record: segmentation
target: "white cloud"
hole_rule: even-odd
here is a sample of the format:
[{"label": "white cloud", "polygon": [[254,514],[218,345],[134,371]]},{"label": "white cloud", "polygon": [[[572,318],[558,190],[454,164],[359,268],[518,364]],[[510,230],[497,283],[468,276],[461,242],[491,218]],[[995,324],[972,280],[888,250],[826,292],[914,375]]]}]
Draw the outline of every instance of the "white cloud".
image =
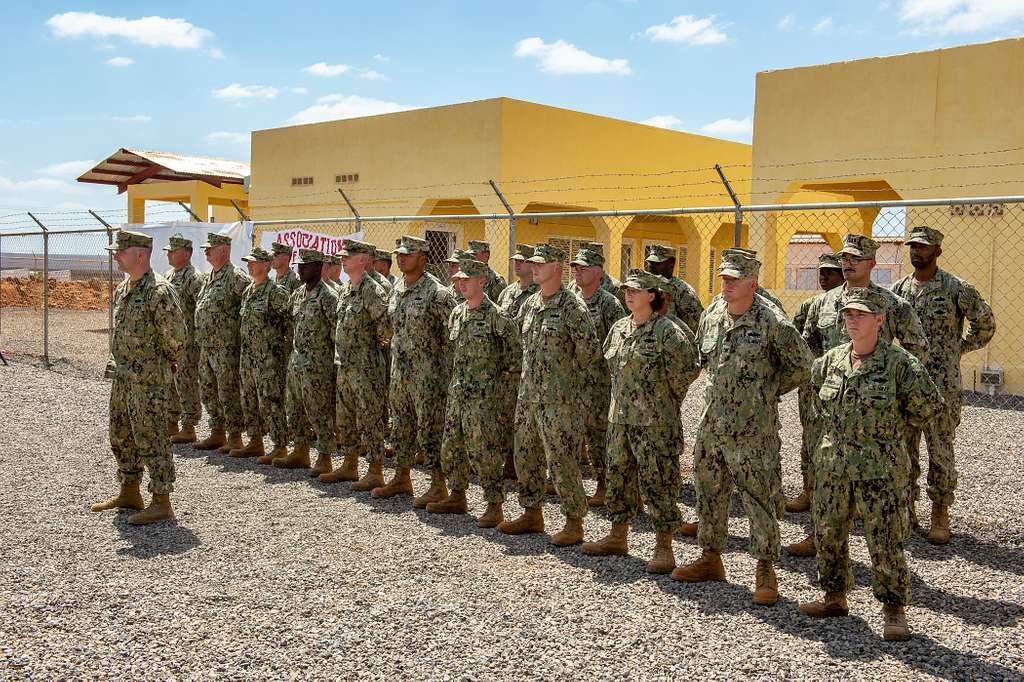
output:
[{"label": "white cloud", "polygon": [[820,33],[829,30],[833,27],[834,23],[832,17],[825,17],[816,24],[812,29],[814,33]]},{"label": "white cloud", "polygon": [[126,57],[113,57],[115,58],[108,59],[106,63],[111,66],[118,67],[126,67],[134,64],[134,59]]},{"label": "white cloud", "polygon": [[244,86],[238,83],[233,83],[229,85],[212,91],[212,95],[216,98],[231,101],[238,102],[249,99],[263,99],[268,100],[276,98],[279,93],[278,89],[270,86],[256,85],[248,85]]},{"label": "white cloud", "polygon": [[152,117],[148,115],[132,115],[128,116],[110,116],[111,120],[124,123],[147,123],[152,121]]},{"label": "white cloud", "polygon": [[753,123],[752,118],[748,116],[742,119],[726,118],[719,119],[701,127],[699,131],[711,136],[728,138],[748,141],[752,135],[753,127]]},{"label": "white cloud", "polygon": [[657,115],[640,122],[644,124],[655,127],[670,129],[677,129],[684,121],[673,115]]},{"label": "white cloud", "polygon": [[354,95],[333,94],[318,98],[317,103],[300,111],[290,118],[290,122],[300,124],[353,118],[409,110],[418,107]]},{"label": "white cloud", "polygon": [[250,141],[250,134],[244,133],[220,131],[216,131],[208,134],[204,137],[207,144],[216,145],[247,145]]},{"label": "white cloud", "polygon": [[903,0],[899,9],[899,17],[902,22],[909,24],[913,33],[935,33],[942,34],[971,33],[1001,28],[1012,22],[1024,20],[1024,4],[1019,0]]},{"label": "white cloud", "polygon": [[518,41],[514,55],[521,58],[535,58],[539,60],[541,70],[557,74],[607,74],[628,75],[632,72],[626,59],[608,59],[596,56],[562,40],[558,40],[553,43],[545,43],[540,37],[531,37]]},{"label": "white cloud", "polygon": [[340,64],[330,65],[324,62],[318,62],[302,69],[303,72],[316,76],[323,77],[335,77],[351,71],[352,67],[346,64]]},{"label": "white cloud", "polygon": [[391,59],[382,54],[378,53],[373,56],[373,60],[383,63],[387,63]]},{"label": "white cloud", "polygon": [[46,23],[56,38],[96,38],[101,39],[120,38],[151,47],[170,47],[182,49],[197,49],[214,36],[211,31],[194,25],[181,18],[168,18],[157,16],[149,16],[136,19],[100,15],[90,12],[68,12],[52,16]]},{"label": "white cloud", "polygon": [[795,15],[789,14],[784,17],[778,22],[777,27],[782,30],[787,30],[793,27],[795,23]]},{"label": "white cloud", "polygon": [[294,94],[304,95],[308,93],[308,88],[301,86],[297,86],[289,88],[290,92]]},{"label": "white cloud", "polygon": [[95,166],[97,162],[93,160],[73,160],[49,165],[37,170],[37,174],[55,178],[76,178],[87,170]]},{"label": "white cloud", "polygon": [[220,60],[225,58],[223,51],[219,48],[211,48],[206,51],[206,55],[213,59]]},{"label": "white cloud", "polygon": [[384,74],[372,69],[362,69],[359,74],[359,78],[374,81],[385,81],[390,80]]},{"label": "white cloud", "polygon": [[715,23],[716,15],[701,18],[697,18],[693,15],[681,15],[675,17],[667,24],[661,24],[648,27],[645,33],[650,40],[683,43],[693,46],[698,45],[715,44],[724,42],[728,39],[723,26]]}]

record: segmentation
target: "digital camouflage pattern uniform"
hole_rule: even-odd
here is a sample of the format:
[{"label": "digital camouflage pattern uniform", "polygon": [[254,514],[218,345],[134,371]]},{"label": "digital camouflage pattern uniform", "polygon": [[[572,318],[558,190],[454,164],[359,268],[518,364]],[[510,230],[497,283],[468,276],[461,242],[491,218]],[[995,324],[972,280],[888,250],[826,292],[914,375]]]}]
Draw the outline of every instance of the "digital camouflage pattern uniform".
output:
[{"label": "digital camouflage pattern uniform", "polygon": [[[779,555],[779,518],[783,512],[778,405],[779,398],[808,379],[812,359],[806,345],[790,322],[773,307],[755,296],[750,309],[734,320],[726,305],[712,307],[702,316],[696,337],[701,366],[706,370],[705,406],[695,442],[694,467],[701,548],[720,552],[725,547],[729,506],[734,485],[739,491],[751,525],[750,553],[759,560],[776,560]],[[737,253],[724,257],[718,275],[743,279],[757,276],[760,262]]]},{"label": "digital camouflage pattern uniform", "polygon": [[[324,272],[326,276],[326,270],[328,266],[341,266],[340,256],[328,254],[323,254]],[[342,285],[341,279],[335,279],[324,276],[322,276],[322,281],[337,294],[339,293]]]},{"label": "digital camouflage pattern uniform", "polygon": [[[191,263],[178,270],[171,269],[164,276],[175,288],[186,329],[186,342],[177,363],[177,370],[168,391],[169,419],[173,421],[181,420],[183,427],[194,426],[200,421],[202,407],[200,399],[199,376],[199,348],[196,341],[195,324],[196,301],[203,284],[203,275]],[[169,240],[169,245],[164,247],[165,252],[181,248],[192,248],[192,241],[176,233]]]},{"label": "digital camouflage pattern uniform", "polygon": [[[525,508],[538,506],[544,498],[546,471],[550,468],[557,491],[561,499],[561,509],[567,518],[583,519],[588,509],[579,466],[579,454],[585,427],[584,406],[582,402],[582,375],[591,364],[599,361],[600,347],[586,306],[578,297],[561,287],[547,299],[540,290],[525,302],[520,311],[523,353],[523,368],[515,417],[515,461],[519,484],[519,502]],[[535,263],[565,262],[565,254],[557,248],[542,243],[528,261]]]},{"label": "digital camouflage pattern uniform", "polygon": [[[287,369],[287,357],[290,350],[292,324],[290,298],[286,290],[268,277],[259,285],[252,281],[243,293],[240,309],[240,333],[241,343],[240,360],[241,396],[247,431],[251,439],[261,439],[266,433],[277,447],[288,447],[287,421],[284,402],[284,384],[281,380]],[[270,262],[272,254],[257,246],[242,260]]]},{"label": "digital camouflage pattern uniform", "polygon": [[[667,279],[665,290],[672,298],[668,314],[676,317],[688,326],[695,335],[704,307],[694,289],[686,281],[674,276]],[[675,251],[672,247],[656,244],[652,246],[644,262],[655,262],[660,263],[676,257]]]},{"label": "digital camouflage pattern uniform", "polygon": [[[368,275],[371,270],[367,269],[357,283],[349,282],[342,286],[338,301],[334,358],[337,373],[336,382],[337,423],[339,427],[339,446],[343,454],[365,454],[369,464],[382,464],[384,457],[384,435],[386,428],[387,402],[380,397],[387,384],[386,363],[381,344],[391,337],[391,324],[388,312],[388,298],[384,287]],[[355,240],[346,240],[344,255],[349,256],[361,253],[374,254],[373,245]]]},{"label": "digital camouflage pattern uniform", "polygon": [[[336,388],[334,356],[335,352],[335,333],[338,310],[338,294],[322,280],[310,291],[304,285],[291,295],[290,303],[294,325],[293,348],[289,359],[286,402],[289,432],[293,435],[295,448],[308,446],[310,431],[316,434],[318,451],[322,454],[332,454],[336,447],[335,424],[335,396]],[[299,249],[299,263],[323,262],[324,255],[314,250]]]},{"label": "digital camouflage pattern uniform", "polygon": [[[607,443],[608,435],[608,410],[611,387],[611,380],[607,363],[600,359],[584,370],[582,379],[583,399],[585,407],[585,440],[591,465],[595,477],[603,477],[608,467]],[[590,299],[583,299],[582,290],[578,288],[576,293],[584,301],[593,324],[598,344],[603,343],[612,325],[625,316],[626,312],[615,296],[599,286]],[[605,260],[601,254],[582,248],[571,263],[582,267],[603,266]]]},{"label": "digital camouflage pattern uniform", "polygon": [[[451,293],[434,278],[425,274],[411,284],[402,279],[393,290],[388,304],[393,331],[391,346],[392,360],[389,392],[392,420],[391,428],[397,467],[410,468],[414,465],[417,451],[425,454],[427,467],[432,471],[441,471],[440,449],[445,409],[445,395],[450,375],[450,354],[447,325],[454,303]],[[401,245],[394,250],[400,254],[427,253],[429,247],[425,240],[411,236],[403,236]]]},{"label": "digital camouflage pattern uniform", "polygon": [[[449,345],[452,350],[452,372],[449,386],[442,449],[443,470],[452,492],[468,489],[470,465],[479,478],[486,502],[491,503],[504,503],[503,467],[504,463],[503,432],[494,425],[508,422],[503,413],[509,408],[505,395],[505,388],[511,378],[521,372],[521,350],[518,326],[486,296],[477,307],[471,309],[466,301],[454,307],[449,320]],[[486,276],[486,264],[473,260],[464,260],[454,278]]]},{"label": "digital camouflage pattern uniform", "polygon": [[[912,305],[923,324],[929,347],[926,367],[931,378],[937,385],[945,401],[943,409],[923,426],[929,457],[927,496],[935,503],[947,507],[954,503],[957,474],[953,445],[956,429],[960,422],[963,399],[960,359],[963,354],[982,348],[994,337],[996,324],[991,308],[971,284],[941,269],[926,283],[917,283],[912,273],[892,286],[891,290]],[[910,458],[912,500],[919,498],[920,454],[921,428],[911,427],[908,431],[908,447]],[[941,245],[943,234],[932,228],[916,228],[906,243],[922,243],[935,246]],[[968,323],[967,335],[963,336],[964,320]]]},{"label": "digital camouflage pattern uniform", "polygon": [[[497,301],[501,293],[507,286],[506,280],[488,265],[485,284],[485,294],[493,301]],[[490,245],[488,241],[473,240],[469,240],[468,245],[468,252],[470,256],[474,256],[479,253],[490,253]]]},{"label": "digital camouflage pattern uniform", "polygon": [[[814,363],[812,382],[818,396],[824,427],[816,458],[815,490],[813,498],[819,581],[824,591],[847,593],[852,586],[848,542],[853,501],[862,512],[865,537],[872,562],[874,596],[884,604],[908,605],[910,576],[902,546],[909,529],[906,495],[908,466],[904,435],[910,424],[919,427],[941,408],[942,400],[922,363],[903,349],[880,338],[874,352],[854,370],[850,359],[852,344],[846,343],[831,349]],[[854,288],[845,292],[842,305],[877,314],[890,303],[874,289]]]},{"label": "digital camouflage pattern uniform", "polygon": [[[166,430],[168,394],[171,383],[171,365],[179,359],[186,342],[186,329],[174,287],[164,278],[149,269],[134,285],[127,277],[117,286],[114,296],[114,325],[111,348],[105,374],[112,382],[109,406],[109,441],[118,468],[117,479],[123,487],[140,481],[145,468],[149,470],[149,491],[155,494],[168,494],[174,490],[175,470]],[[135,247],[152,248],[152,237],[121,229],[115,244],[106,248],[111,251]]]},{"label": "digital camouflage pattern uniform", "polygon": [[[679,457],[683,436],[679,413],[686,392],[700,371],[696,347],[678,325],[657,313],[637,327],[631,316],[621,319],[613,325],[603,344],[604,357],[611,371],[608,448],[608,512],[611,523],[629,523],[638,507],[637,490],[645,502],[652,525],[657,532],[672,532],[681,525],[682,517],[676,501],[681,483]],[[624,286],[642,289],[657,289],[663,285],[663,279],[637,268],[630,271]]]},{"label": "digital camouflage pattern uniform", "polygon": [[[295,271],[289,267],[284,276],[279,277],[276,271],[272,271],[275,283],[284,288],[286,292],[290,295],[302,285]],[[292,246],[279,242],[272,243],[272,256],[285,255],[291,256],[293,250]]]},{"label": "digital camouflage pattern uniform", "polygon": [[[625,311],[625,290],[621,282],[610,276],[607,272],[602,271],[599,285],[601,289],[613,294]],[[583,241],[578,249],[594,252],[604,257],[604,244],[600,242],[588,241]],[[580,294],[579,286],[574,282],[570,282],[567,288],[573,293]]]},{"label": "digital camouflage pattern uniform", "polygon": [[[196,302],[196,336],[200,351],[199,375],[203,402],[209,417],[209,428],[234,433],[243,431],[244,419],[241,405],[239,371],[240,336],[239,315],[242,294],[250,282],[249,277],[229,261],[219,271],[207,273]],[[230,245],[232,240],[226,235],[210,233],[202,248]]]},{"label": "digital camouflage pattern uniform", "polygon": [[[450,256],[445,261],[446,264],[458,265],[464,260],[473,260],[473,256],[469,252],[456,248]],[[458,288],[453,278],[447,287],[446,287],[456,305],[464,300],[462,295]],[[485,286],[485,295],[487,294]]]}]

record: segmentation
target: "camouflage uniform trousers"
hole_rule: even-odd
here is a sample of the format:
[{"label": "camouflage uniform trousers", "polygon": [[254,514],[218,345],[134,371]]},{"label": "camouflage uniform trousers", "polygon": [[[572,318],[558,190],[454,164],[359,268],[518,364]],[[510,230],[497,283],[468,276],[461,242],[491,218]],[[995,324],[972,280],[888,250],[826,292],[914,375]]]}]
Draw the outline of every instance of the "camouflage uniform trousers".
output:
[{"label": "camouflage uniform trousers", "polygon": [[872,563],[872,585],[875,598],[885,604],[908,605],[910,597],[910,575],[903,547],[903,542],[908,524],[905,487],[886,479],[852,481],[847,477],[840,478],[818,475],[815,482],[816,488],[813,498],[819,582],[822,589],[828,592],[848,592],[853,584],[849,560],[849,534],[852,522],[851,517],[855,505],[861,509],[865,537]]},{"label": "camouflage uniform trousers", "polygon": [[[940,411],[926,423],[923,432],[928,452],[927,495],[933,502],[947,507],[952,505],[955,499],[955,491],[957,484],[957,473],[953,443],[956,429],[960,424],[963,398],[962,392],[956,391],[943,395],[946,402]],[[920,445],[922,430],[910,427],[907,433],[907,449],[910,461],[910,493],[912,501],[920,497]]]},{"label": "camouflage uniform trousers", "polygon": [[503,473],[504,458],[501,450],[502,432],[494,426],[503,421],[502,415],[506,402],[503,393],[495,397],[474,400],[468,404],[459,399],[448,399],[442,448],[442,460],[443,470],[452,491],[463,491],[468,489],[470,466],[478,476],[486,502],[502,504],[505,500]]},{"label": "camouflage uniform trousers", "polygon": [[268,433],[275,446],[288,446],[288,432],[284,401],[284,388],[281,381],[281,373],[277,363],[270,363],[265,366],[243,362],[241,369],[241,398],[247,432],[252,437],[258,437]]},{"label": "camouflage uniform trousers", "polygon": [[515,449],[515,425],[514,420],[519,389],[519,377],[516,375],[509,378],[501,387],[503,404],[503,408],[498,416],[499,432],[500,439],[498,445],[501,458],[503,462],[512,457],[514,463]]},{"label": "camouflage uniform trousers", "polygon": [[209,425],[211,429],[223,429],[229,432],[241,432],[245,421],[241,406],[239,366],[239,347],[217,348],[204,347],[200,349],[199,377],[203,403],[209,416]]},{"label": "camouflage uniform trousers", "polygon": [[588,399],[586,415],[585,440],[587,447],[587,452],[592,472],[595,477],[604,476],[610,465],[608,442],[609,438],[609,426],[608,417],[611,387],[610,380],[606,376],[603,381],[594,386],[594,390],[588,391]]},{"label": "camouflage uniform trousers", "polygon": [[750,523],[750,536],[749,553],[757,559],[775,560],[779,557],[780,539],[778,519],[782,516],[784,505],[781,489],[780,439],[777,433],[769,432],[760,436],[747,436],[737,437],[718,435],[703,430],[698,432],[694,453],[694,472],[699,523],[699,543],[702,548],[721,552],[725,547],[728,530],[727,526],[733,486],[738,490]]},{"label": "camouflage uniform trousers", "polygon": [[446,391],[439,381],[426,379],[415,381],[400,379],[398,374],[394,373],[391,378],[389,393],[391,424],[391,437],[395,452],[397,467],[410,468],[414,466],[417,452],[423,452],[426,459],[425,466],[432,471],[441,469],[441,444],[445,411]]},{"label": "camouflage uniform trousers", "polygon": [[338,426],[339,446],[344,453],[355,452],[365,455],[369,464],[382,464],[384,459],[384,435],[386,424],[386,403],[380,399],[379,391],[386,385],[383,367],[365,368],[337,368],[336,375],[336,422]]},{"label": "camouflage uniform trousers", "polygon": [[801,471],[804,489],[813,495],[815,474],[815,467],[813,457],[822,433],[822,425],[820,417],[815,414],[813,388],[808,384],[803,384],[798,389],[798,401],[799,415],[802,427],[802,435],[800,456],[801,460]]},{"label": "camouflage uniform trousers", "polygon": [[519,502],[525,508],[540,505],[545,495],[545,473],[549,467],[560,499],[562,512],[567,518],[582,518],[586,516],[588,508],[580,470],[579,456],[583,435],[583,420],[576,405],[568,407],[564,404],[543,404],[519,401],[515,418],[515,463],[519,484]]},{"label": "camouflage uniform trousers", "polygon": [[657,532],[670,532],[679,527],[684,519],[676,502],[681,484],[680,464],[678,455],[683,436],[679,427],[645,426],[610,423],[608,433],[608,463],[607,478],[609,488],[607,502],[609,517],[612,523],[628,523],[636,513],[639,501],[637,491],[644,501],[653,527]]},{"label": "camouflage uniform trousers", "polygon": [[172,379],[168,392],[168,418],[174,421],[182,420],[182,426],[194,426],[200,421],[202,409],[200,399],[200,393],[198,369],[199,363],[199,350],[198,345],[190,341],[184,347],[177,366],[177,372]]},{"label": "camouflage uniform trousers", "polygon": [[175,470],[171,450],[166,434],[167,397],[168,385],[160,383],[152,384],[137,381],[129,377],[115,376],[112,382],[109,406],[109,441],[118,467],[117,478],[121,485],[130,485],[140,482],[145,467],[149,470],[150,480],[148,490],[155,494],[168,494],[174,490]]},{"label": "camouflage uniform trousers", "polygon": [[334,366],[333,363],[311,370],[298,371],[289,366],[286,383],[287,391],[286,406],[289,432],[292,436],[296,447],[309,445],[310,433],[317,437],[317,450],[323,454],[332,454],[336,448],[335,419],[335,398],[336,384]]}]

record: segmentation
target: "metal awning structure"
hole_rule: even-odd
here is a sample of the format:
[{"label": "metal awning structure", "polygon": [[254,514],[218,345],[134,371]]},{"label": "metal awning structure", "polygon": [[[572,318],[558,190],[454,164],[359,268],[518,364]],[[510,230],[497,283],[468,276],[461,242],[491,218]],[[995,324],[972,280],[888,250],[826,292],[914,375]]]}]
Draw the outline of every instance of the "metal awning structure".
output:
[{"label": "metal awning structure", "polygon": [[77,178],[79,182],[113,185],[117,186],[119,194],[125,192],[130,185],[175,181],[185,181],[198,180],[219,188],[224,184],[244,184],[244,178],[250,174],[250,164],[211,157],[195,156],[185,156],[164,152],[122,148]]}]

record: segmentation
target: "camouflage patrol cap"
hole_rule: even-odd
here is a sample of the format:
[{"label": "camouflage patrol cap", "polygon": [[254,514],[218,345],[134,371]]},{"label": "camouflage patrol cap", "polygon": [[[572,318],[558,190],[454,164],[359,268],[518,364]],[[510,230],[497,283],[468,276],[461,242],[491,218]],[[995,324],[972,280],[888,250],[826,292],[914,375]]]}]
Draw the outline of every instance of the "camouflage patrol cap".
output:
[{"label": "camouflage patrol cap", "polygon": [[352,239],[346,239],[343,243],[343,248],[340,255],[343,256],[349,256],[363,253],[373,255],[375,254],[375,247],[371,244],[363,241]]},{"label": "camouflage patrol cap", "polygon": [[202,248],[210,248],[220,246],[231,246],[232,241],[230,236],[211,232],[207,234],[207,240],[202,244]]},{"label": "camouflage patrol cap", "polygon": [[827,252],[820,255],[818,259],[818,269],[834,269],[843,270],[842,265],[838,255],[830,252]]},{"label": "camouflage patrol cap", "polygon": [[604,254],[604,244],[600,242],[588,241],[583,241],[580,248],[595,252],[603,256]]},{"label": "camouflage patrol cap", "polygon": [[721,277],[732,277],[738,279],[754,278],[758,276],[761,263],[756,258],[749,255],[749,250],[743,249],[725,249],[722,253],[722,260],[717,273]]},{"label": "camouflage patrol cap", "polygon": [[733,247],[729,247],[722,250],[722,256],[728,255],[730,256],[735,255],[744,256],[742,257],[757,259],[758,254],[756,250],[749,249],[741,247]]},{"label": "camouflage patrol cap", "polygon": [[324,265],[340,265],[341,263],[340,256],[332,254],[328,254],[324,253],[322,258]]},{"label": "camouflage patrol cap", "polygon": [[274,256],[283,255],[291,255],[293,251],[293,246],[277,241],[272,243],[272,253]]},{"label": "camouflage patrol cap", "polygon": [[932,246],[940,246],[944,238],[944,234],[939,230],[925,226],[919,226],[912,228],[910,235],[906,241],[905,244],[917,243]]},{"label": "camouflage patrol cap", "polygon": [[664,278],[643,269],[635,268],[630,269],[623,284],[624,287],[632,289],[653,290],[662,290],[665,282]]},{"label": "camouflage patrol cap", "polygon": [[473,259],[464,259],[459,262],[459,271],[452,275],[452,279],[465,279],[485,276],[488,268],[487,264]]},{"label": "camouflage patrol cap", "polygon": [[654,244],[650,246],[650,250],[645,259],[645,262],[652,262],[661,263],[676,258],[676,250],[669,246],[658,244]]},{"label": "camouflage patrol cap", "polygon": [[527,260],[534,255],[535,250],[533,245],[525,244],[516,244],[516,253],[510,257],[513,260],[519,260],[523,261]]},{"label": "camouflage patrol cap", "polygon": [[253,247],[248,255],[242,257],[242,260],[248,262],[267,262],[271,261],[273,257],[271,253],[260,247],[257,246]]},{"label": "camouflage patrol cap", "polygon": [[878,242],[865,235],[851,233],[844,236],[844,245],[838,254],[848,254],[858,258],[873,259],[880,245]]},{"label": "camouflage patrol cap", "polygon": [[878,314],[884,312],[886,305],[886,300],[884,296],[880,291],[866,287],[856,287],[845,290],[840,297],[840,311],[849,309],[858,310],[874,314]]},{"label": "camouflage patrol cap", "polygon": [[470,254],[483,253],[489,253],[491,249],[489,242],[480,240],[468,240],[468,251]]},{"label": "camouflage patrol cap", "polygon": [[565,253],[561,250],[549,244],[540,244],[535,247],[535,251],[533,256],[526,260],[532,263],[543,264],[555,262],[565,262]]},{"label": "camouflage patrol cap", "polygon": [[384,261],[391,262],[392,258],[391,251],[378,248],[374,249],[374,261]]},{"label": "camouflage patrol cap", "polygon": [[464,260],[468,260],[472,259],[472,255],[470,252],[455,248],[450,256],[444,262],[455,264],[461,263]]},{"label": "camouflage patrol cap", "polygon": [[406,255],[411,254],[422,253],[426,254],[429,250],[428,242],[424,239],[409,235],[403,235],[399,243],[394,250],[394,253]]},{"label": "camouflage patrol cap", "polygon": [[164,246],[163,250],[168,252],[183,248],[187,248],[191,249],[193,245],[192,240],[185,238],[181,233],[176,233],[169,238],[168,245]]},{"label": "camouflage patrol cap", "polygon": [[115,243],[104,247],[109,251],[119,251],[134,247],[148,248],[152,249],[152,236],[143,233],[124,230],[119,230],[117,236]]},{"label": "camouflage patrol cap", "polygon": [[299,258],[298,260],[299,264],[316,263],[324,263],[324,255],[322,252],[312,249],[305,249],[299,248]]},{"label": "camouflage patrol cap", "polygon": [[602,254],[587,248],[578,250],[575,258],[571,261],[571,265],[586,267],[596,266],[603,267],[605,260]]}]

